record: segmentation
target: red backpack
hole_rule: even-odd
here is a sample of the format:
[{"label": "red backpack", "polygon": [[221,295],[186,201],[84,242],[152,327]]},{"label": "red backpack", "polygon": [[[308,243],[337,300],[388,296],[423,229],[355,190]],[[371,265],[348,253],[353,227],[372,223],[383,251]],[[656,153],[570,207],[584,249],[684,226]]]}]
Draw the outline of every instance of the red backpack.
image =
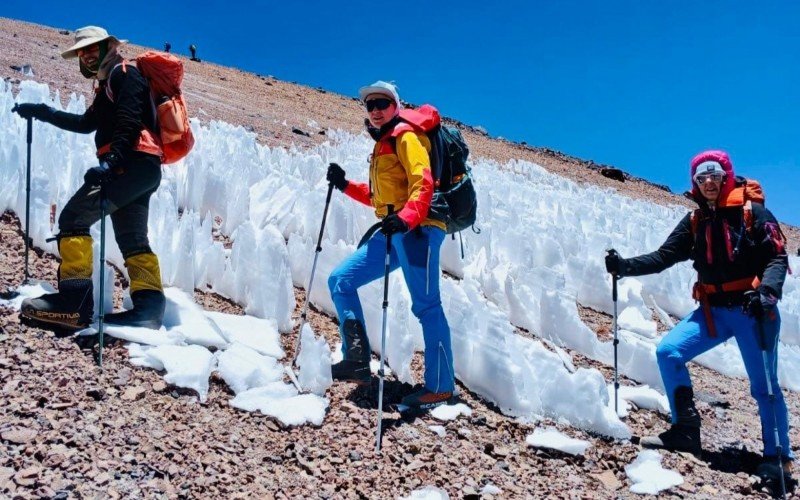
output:
[{"label": "red backpack", "polygon": [[[185,157],[191,150],[194,144],[194,139],[189,120],[186,104],[180,88],[182,82],[184,71],[183,65],[179,58],[171,54],[154,51],[148,51],[137,56],[134,60],[140,73],[147,79],[155,107],[163,156],[162,163],[167,164],[175,163]],[[110,87],[106,87],[108,95],[113,102],[113,97],[110,93]],[[125,72],[125,61],[120,65]]]},{"label": "red backpack", "polygon": [[[743,211],[743,216],[747,232],[751,233],[753,226],[752,202],[765,204],[765,196],[759,181],[737,177],[735,187],[717,202],[719,207],[737,206],[741,206]],[[692,233],[695,234],[699,223],[703,216],[702,210],[698,208],[692,212],[690,218]]]},{"label": "red backpack", "polygon": [[[745,231],[752,236],[754,221],[752,210],[752,202],[765,204],[765,195],[763,189],[758,181],[737,176],[735,187],[717,201],[718,206],[723,207],[741,206]],[[767,222],[764,229],[777,254],[784,254],[788,240],[778,223]],[[697,234],[699,223],[705,217],[702,210],[698,208],[693,211],[690,216],[691,229],[693,237]],[[730,232],[726,230],[726,245],[731,262],[738,248],[738,243],[735,249],[730,240]],[[707,259],[712,259],[710,245],[707,251]],[[709,228],[707,228],[706,238],[707,242],[710,237]],[[787,273],[792,274],[791,266]]]}]

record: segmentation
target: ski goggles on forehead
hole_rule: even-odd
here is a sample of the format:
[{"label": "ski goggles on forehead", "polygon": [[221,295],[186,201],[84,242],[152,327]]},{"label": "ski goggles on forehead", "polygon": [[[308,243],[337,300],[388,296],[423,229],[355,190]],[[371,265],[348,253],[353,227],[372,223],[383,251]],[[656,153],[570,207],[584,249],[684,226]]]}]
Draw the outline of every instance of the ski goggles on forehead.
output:
[{"label": "ski goggles on forehead", "polygon": [[713,173],[703,174],[699,174],[694,177],[695,181],[698,185],[702,185],[709,179],[715,182],[721,182],[724,177],[724,173],[715,172]]},{"label": "ski goggles on forehead", "polygon": [[382,98],[376,99],[371,99],[365,102],[366,108],[368,112],[370,112],[376,109],[381,110],[381,111],[385,110],[393,104],[393,100]]}]

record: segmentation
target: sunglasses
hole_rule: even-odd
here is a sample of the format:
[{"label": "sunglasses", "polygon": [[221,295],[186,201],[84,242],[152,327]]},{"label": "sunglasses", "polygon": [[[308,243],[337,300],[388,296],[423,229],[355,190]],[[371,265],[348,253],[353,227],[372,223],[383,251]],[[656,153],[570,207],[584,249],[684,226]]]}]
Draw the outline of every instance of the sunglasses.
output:
[{"label": "sunglasses", "polygon": [[76,50],[76,55],[79,57],[83,57],[84,55],[99,51],[99,44],[96,43]]},{"label": "sunglasses", "polygon": [[381,110],[381,111],[385,110],[393,104],[393,101],[389,99],[380,98],[378,99],[372,99],[366,102],[366,108],[369,113],[376,109]]},{"label": "sunglasses", "polygon": [[702,185],[709,179],[715,182],[720,182],[723,180],[724,174],[720,173],[713,173],[709,174],[700,174],[695,177],[695,181],[698,185]]}]

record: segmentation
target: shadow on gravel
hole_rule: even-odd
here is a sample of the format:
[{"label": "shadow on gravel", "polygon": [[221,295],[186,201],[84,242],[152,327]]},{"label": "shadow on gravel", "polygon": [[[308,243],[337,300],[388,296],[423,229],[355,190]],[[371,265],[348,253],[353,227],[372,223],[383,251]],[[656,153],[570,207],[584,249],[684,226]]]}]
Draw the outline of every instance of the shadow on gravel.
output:
[{"label": "shadow on gravel", "polygon": [[[758,453],[750,451],[745,448],[726,447],[718,451],[704,451],[702,458],[708,463],[710,468],[721,472],[732,473],[744,472],[750,475],[756,475],[758,466],[761,462],[762,456]],[[774,484],[770,481],[762,481],[760,486],[768,488],[773,498],[781,498],[781,493],[779,484]],[[797,486],[797,480],[794,479],[786,483],[787,492],[794,492]]]},{"label": "shadow on gravel", "polygon": [[726,447],[716,451],[704,451],[702,458],[708,463],[710,468],[717,471],[735,474],[739,472],[744,472],[750,475],[755,475],[756,471],[761,459],[761,455],[757,453],[750,451],[745,448]]},{"label": "shadow on gravel", "polygon": [[[360,408],[377,410],[378,406],[378,402],[379,382],[378,378],[373,376],[368,386],[356,386],[348,395],[346,399],[352,402]],[[384,380],[383,407],[386,412],[391,405],[398,404],[404,396],[413,392],[414,387],[407,383],[402,383],[396,380]]]}]

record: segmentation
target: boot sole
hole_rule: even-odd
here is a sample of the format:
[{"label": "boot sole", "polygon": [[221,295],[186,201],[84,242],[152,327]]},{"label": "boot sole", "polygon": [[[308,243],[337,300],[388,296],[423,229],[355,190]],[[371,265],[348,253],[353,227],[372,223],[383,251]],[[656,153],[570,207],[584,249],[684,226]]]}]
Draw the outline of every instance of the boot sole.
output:
[{"label": "boot sole", "polygon": [[639,444],[642,448],[651,449],[659,449],[672,452],[681,453],[687,453],[691,454],[697,458],[700,459],[702,455],[702,449],[694,450],[675,448],[671,448],[661,445],[653,443],[648,443],[644,442],[640,437]]},{"label": "boot sole", "polygon": [[40,318],[35,318],[28,316],[23,313],[20,313],[20,322],[25,326],[47,330],[57,333],[67,332],[71,334],[86,328],[90,325],[88,324],[82,326],[80,325],[66,324],[58,322],[45,320]]},{"label": "boot sole", "polygon": [[333,377],[333,381],[338,382],[348,382],[353,383],[361,387],[366,387],[371,385],[371,377],[363,379],[359,378],[339,378]]},{"label": "boot sole", "polygon": [[128,323],[109,321],[107,318],[104,322],[106,326],[126,327],[139,328],[143,328],[155,330],[160,330],[162,325],[154,323],[144,324],[146,323]]},{"label": "boot sole", "polygon": [[[413,410],[425,412],[432,410],[440,406],[450,405],[455,403],[456,401],[454,396],[452,396],[445,400],[436,402],[411,405],[402,402],[396,405],[396,406],[400,412]],[[399,410],[402,406],[405,410]]]}]

